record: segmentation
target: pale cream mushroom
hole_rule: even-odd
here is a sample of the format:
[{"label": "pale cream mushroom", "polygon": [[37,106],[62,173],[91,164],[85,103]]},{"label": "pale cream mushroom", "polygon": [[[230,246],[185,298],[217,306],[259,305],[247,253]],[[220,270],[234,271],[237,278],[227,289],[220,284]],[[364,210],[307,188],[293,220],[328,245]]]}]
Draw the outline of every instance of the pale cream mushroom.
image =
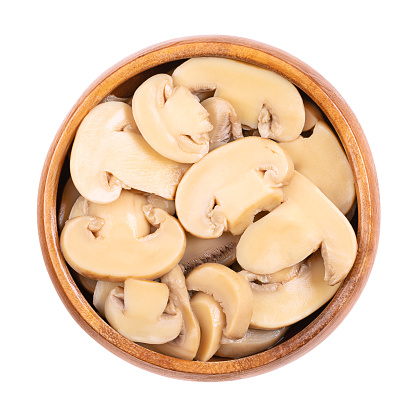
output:
[{"label": "pale cream mushroom", "polygon": [[302,131],[304,132],[309,131],[320,121],[324,121],[324,117],[323,114],[318,106],[308,97],[307,96],[304,100],[305,116],[305,123]]},{"label": "pale cream mushroom", "polygon": [[[184,232],[177,219],[158,208],[153,208],[148,202],[144,196],[123,190],[117,200],[109,204],[97,204],[84,200],[78,204],[84,206],[84,214],[68,220],[61,234],[61,248],[65,259],[74,270],[85,276],[100,280],[121,281],[131,277],[145,279],[155,279],[167,273],[177,265],[184,253],[186,241]],[[149,234],[151,224],[158,229],[154,232]]]},{"label": "pale cream mushroom", "polygon": [[58,217],[58,229],[60,233],[69,217],[72,208],[75,202],[80,195],[78,191],[73,183],[72,178],[69,178],[64,187],[59,208]]},{"label": "pale cream mushroom", "polygon": [[220,237],[212,239],[204,239],[196,237],[189,233],[186,233],[186,247],[184,255],[179,263],[185,275],[187,274],[196,267],[204,263],[219,263],[229,267],[236,259],[236,247],[239,240],[240,236],[233,236],[230,232],[225,232]]},{"label": "pale cream mushroom", "polygon": [[261,219],[249,226],[241,237],[237,247],[237,261],[245,269],[257,274],[270,274],[300,262],[320,247],[325,264],[325,281],[331,285],[335,285],[345,278],[353,265],[357,251],[357,243],[354,230],[346,218],[332,202],[311,182],[302,175],[295,171],[290,184],[284,188],[285,202]]},{"label": "pale cream mushroom", "polygon": [[192,271],[186,278],[186,284],[189,291],[200,291],[213,296],[215,300],[219,302],[226,316],[226,326],[223,331],[225,336],[229,338],[239,338],[243,337],[247,330],[251,319],[252,309],[252,292],[246,279],[224,265],[213,263],[207,263],[199,266]]},{"label": "pale cream mushroom", "polygon": [[165,157],[178,162],[187,163],[193,163],[201,159],[209,151],[209,138],[207,133],[212,129],[209,119],[209,114],[201,105],[197,97],[190,93],[188,89],[182,86],[173,86],[172,78],[166,74],[156,74],[140,85],[134,94],[132,105],[134,118],[140,131],[149,144],[159,153]]},{"label": "pale cream mushroom", "polygon": [[248,329],[246,334],[241,339],[230,339],[223,336],[221,340],[221,344],[215,355],[226,358],[239,358],[262,352],[276,344],[284,335],[287,331],[288,327],[285,327],[273,330]]},{"label": "pale cream mushroom", "polygon": [[313,128],[313,132],[311,136],[305,137],[301,136],[297,139],[289,143],[280,143],[281,147],[288,153],[293,161],[295,170],[299,172],[311,181],[340,209],[343,214],[347,214],[350,210],[355,200],[355,195],[354,178],[352,170],[345,153],[337,137],[330,127],[323,121],[317,121]]},{"label": "pale cream mushroom", "polygon": [[179,219],[186,230],[196,236],[202,238],[217,238],[225,231],[229,231],[235,235],[241,234],[253,221],[255,215],[261,211],[270,211],[281,203],[283,197],[281,188],[289,182],[293,174],[293,164],[290,158],[277,143],[271,140],[257,137],[247,137],[227,144],[212,151],[187,171],[178,186],[176,198],[176,211]]},{"label": "pale cream mushroom", "polygon": [[170,293],[169,297],[175,307],[182,312],[183,322],[181,332],[175,339],[165,344],[159,344],[155,345],[149,344],[141,344],[152,350],[166,355],[188,360],[193,360],[197,353],[200,343],[200,327],[197,319],[191,307],[189,296],[185,282],[185,278],[179,266],[176,266],[173,270],[161,278],[161,282],[167,285]]},{"label": "pale cream mushroom", "polygon": [[176,338],[180,333],[182,326],[182,315],[179,309],[174,306],[174,313],[170,314],[164,313],[168,303],[169,297],[169,290],[166,284],[152,281],[133,279],[127,279],[124,284],[124,288],[118,286],[111,290],[106,299],[104,308],[105,312],[105,316],[110,325],[122,335],[131,341],[155,344],[162,344],[170,341]]},{"label": "pale cream mushroom", "polygon": [[189,59],[175,69],[172,75],[175,85],[183,85],[195,93],[202,91],[215,90],[214,97],[220,97],[230,102],[236,112],[241,123],[253,129],[258,129],[262,136],[280,141],[290,141],[296,139],[301,132],[304,125],[305,117],[303,101],[297,89],[291,82],[274,72],[245,63],[224,58],[210,57],[199,57]]},{"label": "pale cream mushroom", "polygon": [[[272,329],[284,327],[295,323],[308,316],[322,306],[332,298],[338,289],[340,283],[331,286],[326,283],[324,279],[325,273],[325,267],[323,259],[321,255],[318,251],[300,264],[284,269],[284,273],[280,273],[277,279],[270,278],[268,283],[260,284],[253,281],[249,282],[253,296],[253,312],[250,324],[250,328]],[[253,276],[245,271],[240,271],[240,275],[252,280]]]},{"label": "pale cream mushroom", "polygon": [[202,292],[196,292],[191,299],[191,305],[194,312],[198,319],[201,330],[201,336],[199,348],[196,355],[197,360],[206,362],[214,355],[220,346],[221,338],[222,340],[223,331],[226,325],[226,318],[221,306],[213,297]]},{"label": "pale cream mushroom", "polygon": [[242,128],[235,110],[228,101],[218,97],[211,97],[201,102],[201,105],[209,112],[209,119],[214,128],[209,132],[210,150],[212,150],[220,145],[227,143],[232,139],[239,139],[243,137]]},{"label": "pale cream mushroom", "polygon": [[162,209],[172,216],[175,215],[176,209],[174,200],[169,200],[158,195],[154,194],[144,193],[144,195],[146,198],[149,204],[151,204],[153,207]]},{"label": "pale cream mushroom", "polygon": [[90,201],[102,204],[109,203],[117,199],[122,189],[134,188],[145,192],[154,193],[168,199],[174,199],[177,185],[189,165],[177,163],[162,156],[153,149],[140,134],[134,121],[131,106],[121,102],[106,102],[97,106],[88,113],[79,126],[71,152],[70,169],[73,181],[80,194]]},{"label": "pale cream mushroom", "polygon": [[105,317],[105,303],[107,298],[109,294],[114,288],[118,286],[122,288],[124,287],[124,282],[117,282],[105,281],[99,280],[101,281],[95,281],[96,283],[93,295],[93,304],[99,314],[103,317]]}]

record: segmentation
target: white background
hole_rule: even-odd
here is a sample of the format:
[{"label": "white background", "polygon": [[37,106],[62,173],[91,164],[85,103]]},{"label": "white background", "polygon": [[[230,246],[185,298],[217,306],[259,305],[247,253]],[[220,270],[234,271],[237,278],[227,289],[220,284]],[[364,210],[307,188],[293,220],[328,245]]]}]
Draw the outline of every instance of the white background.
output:
[{"label": "white background", "polygon": [[[405,415],[416,414],[415,396],[415,299],[416,295],[415,242],[415,55],[416,33],[411,1],[284,1],[228,2],[224,0],[159,2],[93,1],[48,2],[42,0],[3,3],[0,31],[2,57],[1,72],[1,262],[2,266],[1,321],[1,389],[0,413],[4,415],[135,414],[143,413],[180,415],[195,414],[272,414]],[[168,39],[198,34],[225,34],[254,39],[282,49],[306,62],[333,84],[354,111],[367,136],[377,168],[381,193],[382,225],[378,256],[368,283],[353,310],[329,338],[305,356],[282,368],[258,377],[221,383],[201,383],[173,380],[141,370],[123,361],[99,345],[80,328],[65,309],[52,285],[43,262],[37,235],[36,202],[40,173],[49,147],[63,119],[77,99],[95,78],[118,61],[143,48]]]}]

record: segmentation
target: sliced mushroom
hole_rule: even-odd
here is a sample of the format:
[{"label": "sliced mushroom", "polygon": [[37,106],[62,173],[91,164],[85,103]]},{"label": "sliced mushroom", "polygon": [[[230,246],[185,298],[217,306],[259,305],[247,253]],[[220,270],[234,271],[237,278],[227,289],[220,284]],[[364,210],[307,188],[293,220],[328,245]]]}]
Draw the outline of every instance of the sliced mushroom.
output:
[{"label": "sliced mushroom", "polygon": [[217,238],[225,231],[229,231],[235,235],[241,234],[253,220],[255,215],[261,211],[270,211],[282,202],[282,192],[281,187],[289,182],[293,174],[293,164],[289,156],[274,141],[257,137],[248,137],[227,144],[212,151],[187,171],[178,186],[176,198],[176,211],[179,219],[186,230],[196,236],[202,238]]},{"label": "sliced mushroom", "polygon": [[182,315],[179,309],[175,307],[175,314],[164,314],[169,298],[169,290],[167,285],[158,282],[133,279],[127,279],[124,284],[124,288],[118,286],[111,290],[105,301],[105,316],[111,326],[121,334],[130,340],[136,342],[141,342],[155,344],[160,344],[168,342],[176,338],[180,333],[182,326]]},{"label": "sliced mushroom", "polygon": [[305,132],[311,130],[319,121],[323,121],[324,119],[323,113],[321,111],[317,105],[310,99],[309,98],[305,98],[304,102],[305,114],[305,123],[303,128],[303,132]]},{"label": "sliced mushroom", "polygon": [[175,215],[176,209],[174,200],[169,200],[158,195],[154,194],[145,193],[144,195],[146,198],[149,204],[151,204],[153,207],[162,209],[172,216]]},{"label": "sliced mushroom", "polygon": [[73,182],[71,178],[69,178],[64,187],[58,214],[58,229],[60,233],[69,217],[72,208],[75,202],[80,195]]},{"label": "sliced mushroom", "polygon": [[[290,325],[299,321],[317,310],[332,298],[338,289],[341,283],[331,286],[324,281],[325,271],[325,264],[319,251],[313,254],[298,267],[294,266],[287,269],[287,279],[282,283],[274,283],[258,284],[254,282],[250,282],[250,286],[253,294],[253,312],[250,324],[250,327],[255,328],[270,329],[279,328]],[[246,276],[243,270],[239,275]]]},{"label": "sliced mushroom", "polygon": [[209,112],[209,119],[214,128],[209,132],[210,150],[213,150],[218,144],[222,144],[228,142],[232,139],[238,139],[243,137],[242,128],[235,110],[228,101],[218,97],[211,97],[201,102],[201,105]]},{"label": "sliced mushroom", "polygon": [[172,75],[173,80],[175,85],[183,85],[195,93],[210,90],[215,90],[214,97],[220,97],[230,102],[235,109],[241,123],[253,129],[259,129],[262,136],[280,141],[290,141],[296,139],[301,132],[304,125],[305,115],[303,101],[297,89],[291,82],[274,72],[245,63],[223,58],[213,57],[200,57],[190,59],[176,68]]},{"label": "sliced mushroom", "polygon": [[[121,281],[131,277],[145,279],[152,279],[160,277],[174,268],[182,257],[185,249],[185,233],[177,220],[159,208],[154,208],[149,204],[144,196],[123,190],[117,200],[109,204],[102,205],[84,201],[84,215],[73,218],[67,221],[61,235],[61,248],[65,259],[73,269],[84,276],[102,280]],[[151,225],[157,228],[154,233],[148,234]]]},{"label": "sliced mushroom", "polygon": [[78,129],[74,142],[70,160],[70,170],[73,181],[80,194],[90,201],[102,204],[109,203],[118,198],[122,188],[134,188],[145,192],[154,193],[168,199],[174,199],[177,185],[189,165],[177,163],[162,156],[149,146],[138,131],[133,118],[131,106],[121,102],[106,102],[95,107],[84,119]]},{"label": "sliced mushroom", "polygon": [[221,306],[213,297],[202,292],[198,292],[191,297],[191,305],[194,312],[198,319],[201,330],[201,334],[200,345],[196,355],[197,360],[206,362],[214,355],[220,346],[220,342],[222,337],[223,331],[226,325],[226,318],[222,310]]},{"label": "sliced mushroom", "polygon": [[196,267],[204,263],[219,263],[229,267],[235,260],[236,256],[236,247],[240,237],[238,236],[234,236],[230,233],[226,232],[219,237],[214,239],[203,239],[196,237],[189,233],[186,233],[186,247],[184,255],[180,261],[180,265],[185,275],[186,275]]},{"label": "sliced mushroom", "polygon": [[193,360],[197,353],[200,343],[200,329],[198,321],[191,307],[189,296],[185,282],[185,278],[179,266],[176,266],[173,270],[161,278],[161,283],[166,284],[169,289],[171,301],[176,308],[181,311],[183,319],[182,329],[179,335],[173,340],[165,344],[151,345],[153,344],[142,344],[143,346],[160,353],[178,358],[189,360]]},{"label": "sliced mushroom", "polygon": [[216,263],[207,263],[199,266],[192,271],[186,278],[186,284],[189,291],[200,291],[213,296],[215,300],[219,302],[226,316],[226,326],[224,329],[224,335],[229,338],[241,338],[246,333],[251,319],[252,309],[252,295],[251,290],[246,279],[241,276],[227,267]]},{"label": "sliced mushroom", "polygon": [[221,344],[215,355],[226,358],[239,358],[258,353],[264,351],[277,343],[284,335],[287,331],[288,327],[272,330],[248,329],[247,333],[242,338],[234,340],[223,336],[221,340]]},{"label": "sliced mushroom", "polygon": [[165,157],[178,162],[187,163],[194,163],[203,157],[209,150],[209,138],[207,133],[213,128],[209,121],[209,114],[201,105],[197,97],[192,94],[188,89],[182,86],[173,87],[172,78],[166,74],[156,74],[140,85],[134,94],[132,103],[134,118],[141,133],[152,148]]},{"label": "sliced mushroom", "polygon": [[118,286],[122,288],[124,287],[124,282],[117,282],[103,281],[95,281],[96,283],[93,295],[93,304],[97,310],[98,314],[105,318],[105,303],[107,298],[109,294],[114,288]]},{"label": "sliced mushroom", "polygon": [[270,274],[300,262],[320,247],[325,264],[325,281],[334,286],[347,276],[355,260],[357,249],[357,243],[354,231],[350,223],[334,204],[311,182],[302,175],[295,171],[290,184],[284,188],[285,202],[261,219],[249,226],[241,237],[237,247],[237,260],[243,268],[257,274]]},{"label": "sliced mushroom", "polygon": [[294,141],[287,143],[280,143],[281,147],[289,154],[293,161],[295,170],[299,172],[311,181],[345,214],[350,210],[354,202],[355,198],[354,176],[350,165],[342,147],[337,137],[328,125],[323,121],[318,121],[314,127],[312,135],[308,137],[300,137]]}]

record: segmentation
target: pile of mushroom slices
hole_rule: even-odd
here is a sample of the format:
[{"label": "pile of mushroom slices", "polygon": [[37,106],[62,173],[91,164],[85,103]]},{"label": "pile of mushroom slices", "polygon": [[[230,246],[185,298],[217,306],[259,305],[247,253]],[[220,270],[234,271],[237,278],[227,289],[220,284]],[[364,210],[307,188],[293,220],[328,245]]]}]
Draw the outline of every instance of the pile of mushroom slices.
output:
[{"label": "pile of mushroom slices", "polygon": [[90,111],[79,127],[73,145],[70,161],[71,178],[65,188],[59,213],[60,242],[63,255],[81,285],[93,294],[93,305],[115,330],[130,340],[160,353],[188,360],[209,361],[213,356],[237,358],[263,351],[281,340],[289,326],[311,314],[331,299],[354,263],[357,249],[355,233],[347,217],[354,212],[355,191],[353,174],[340,142],[316,105],[307,98],[303,99],[294,85],[276,73],[244,63],[221,58],[191,58],[176,68],[172,74],[156,74],[140,85],[130,101],[110,97]]}]

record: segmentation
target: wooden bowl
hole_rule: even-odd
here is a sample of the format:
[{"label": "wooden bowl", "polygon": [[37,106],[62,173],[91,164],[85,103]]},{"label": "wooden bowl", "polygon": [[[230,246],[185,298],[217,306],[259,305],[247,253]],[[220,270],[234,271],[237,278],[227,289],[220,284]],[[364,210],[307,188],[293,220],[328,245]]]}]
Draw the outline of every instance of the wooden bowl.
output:
[{"label": "wooden bowl", "polygon": [[[323,341],[342,321],[354,305],[366,284],[375,258],[379,235],[379,193],[376,173],[370,150],[363,132],[354,114],[336,90],[321,76],[309,66],[285,52],[264,44],[241,38],[221,36],[200,36],[173,40],[147,48],[125,59],[104,73],[86,90],[67,116],[55,137],[45,161],[40,183],[38,199],[38,225],[40,241],[46,266],[56,290],[70,313],[80,326],[100,344],[123,359],[143,369],[169,377],[202,381],[237,379],[260,374],[280,367],[302,356]],[[315,102],[321,109],[340,137],[354,173],[357,196],[357,209],[353,224],[357,232],[358,252],[353,268],[331,301],[315,313],[292,327],[283,341],[276,346],[263,352],[245,358],[230,360],[213,360],[209,362],[187,361],[166,356],[148,350],[126,339],[108,325],[95,311],[91,304],[91,299],[75,282],[61,252],[57,227],[57,215],[62,189],[69,176],[68,155],[76,131],[81,121],[89,111],[111,93],[121,97],[131,96],[140,83],[153,74],[168,71],[186,59],[199,56],[211,56],[224,57],[251,63],[279,73],[288,79]]]}]

